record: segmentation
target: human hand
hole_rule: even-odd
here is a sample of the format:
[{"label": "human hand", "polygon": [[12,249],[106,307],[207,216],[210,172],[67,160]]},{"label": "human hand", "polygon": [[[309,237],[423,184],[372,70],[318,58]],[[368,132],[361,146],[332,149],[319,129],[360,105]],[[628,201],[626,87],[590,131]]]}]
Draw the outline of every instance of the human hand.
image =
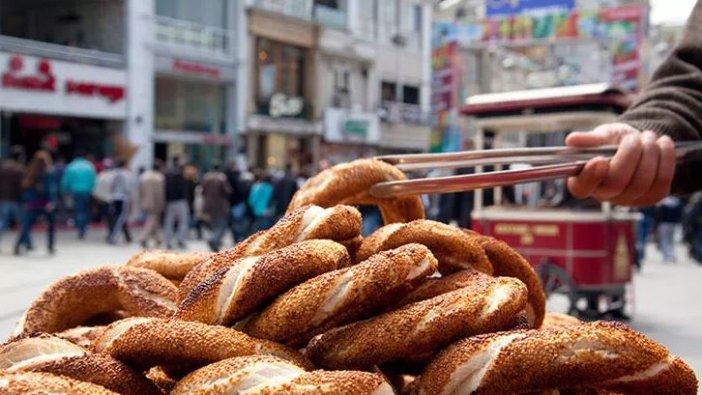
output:
[{"label": "human hand", "polygon": [[602,145],[618,145],[618,150],[612,158],[598,157],[588,161],[579,176],[568,178],[568,186],[571,193],[578,198],[592,197],[600,201],[608,201],[618,205],[641,206],[653,205],[669,194],[676,164],[675,148],[672,139],[667,136],[660,136],[650,131],[642,132],[629,125],[621,123],[603,124],[589,132],[573,132],[566,137],[566,144],[573,147],[594,147]]}]

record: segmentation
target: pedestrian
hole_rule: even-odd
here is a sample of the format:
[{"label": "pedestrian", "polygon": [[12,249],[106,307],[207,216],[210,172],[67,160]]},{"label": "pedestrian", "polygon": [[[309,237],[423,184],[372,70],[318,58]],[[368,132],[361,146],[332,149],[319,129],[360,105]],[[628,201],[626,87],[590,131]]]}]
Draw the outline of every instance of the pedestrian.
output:
[{"label": "pedestrian", "polygon": [[178,157],[174,157],[171,162],[171,165],[165,174],[165,188],[166,206],[164,228],[166,247],[172,250],[172,241],[174,234],[176,223],[178,227],[177,236],[177,244],[180,249],[186,249],[185,242],[189,226],[189,209],[187,199],[187,184],[184,175],[183,168]]},{"label": "pedestrian", "polygon": [[619,118],[617,123],[604,124],[589,132],[576,132],[569,135],[565,142],[570,146],[589,147],[612,144],[618,145],[618,150],[611,159],[600,157],[590,160],[576,178],[572,177],[568,182],[571,193],[578,198],[593,197],[597,200],[642,207],[653,205],[669,194],[689,194],[702,189],[702,177],[698,174],[702,162],[698,159],[676,167],[676,159],[673,140],[702,140],[702,45],[702,1],[698,0],[689,18],[680,43],[659,67],[637,99]]},{"label": "pedestrian", "polygon": [[21,204],[22,189],[21,184],[25,169],[24,165],[25,157],[24,149],[20,146],[13,146],[11,149],[11,154],[9,159],[0,162],[0,241],[3,234],[13,223],[20,224],[22,215]]},{"label": "pedestrian", "polygon": [[639,210],[641,214],[641,219],[637,221],[637,225],[636,230],[637,234],[636,243],[637,260],[635,261],[639,270],[645,257],[645,251],[647,242],[652,231],[655,227],[656,219],[655,221],[656,211],[656,206],[650,206],[648,207],[644,207]]},{"label": "pedestrian", "polygon": [[697,263],[702,264],[702,192],[698,192],[693,195],[687,209],[684,214],[683,223],[685,227],[686,224],[688,234],[687,239],[689,246],[690,255]]},{"label": "pedestrian", "polygon": [[676,261],[674,238],[677,226],[680,222],[682,218],[683,206],[681,199],[675,196],[669,196],[661,201],[657,208],[657,228],[659,248],[663,256],[665,262],[672,263]]},{"label": "pedestrian", "polygon": [[31,236],[32,227],[40,217],[44,217],[47,225],[47,247],[50,254],[55,254],[55,211],[58,198],[58,191],[56,177],[53,167],[53,162],[50,154],[44,150],[39,150],[34,155],[21,181],[22,191],[23,213],[21,230],[14,249],[15,256],[22,252],[22,247],[32,251],[33,247]]},{"label": "pedestrian", "polygon": [[104,158],[101,164],[102,170],[97,174],[96,183],[93,192],[93,197],[97,203],[100,221],[104,220],[107,224],[108,234],[114,222],[114,217],[112,214],[110,205],[111,199],[111,187],[115,172],[112,159],[108,158]]},{"label": "pedestrian", "polygon": [[114,217],[114,222],[108,234],[108,244],[116,244],[116,238],[120,231],[123,233],[125,241],[129,244],[132,239],[129,229],[128,221],[130,209],[130,203],[135,191],[135,184],[134,177],[128,166],[128,161],[124,159],[118,160],[111,186],[111,210]]},{"label": "pedestrian", "polygon": [[271,182],[270,175],[261,169],[256,172],[256,182],[252,185],[248,199],[248,203],[254,217],[254,220],[251,229],[254,232],[266,229],[272,225],[273,221],[273,209],[272,204],[273,186]]},{"label": "pedestrian", "polygon": [[229,215],[230,209],[229,200],[232,189],[226,175],[222,172],[219,164],[214,164],[212,170],[206,173],[201,183],[203,200],[203,213],[209,222],[212,233],[208,243],[211,250],[216,252],[220,250],[222,239],[229,223]]},{"label": "pedestrian", "polygon": [[162,163],[158,160],[156,160],[151,170],[144,172],[139,178],[139,185],[140,207],[145,214],[145,220],[140,239],[140,243],[143,248],[149,248],[149,240],[153,240],[157,245],[161,245],[162,241],[161,236],[161,217],[165,208],[165,177],[161,171]]},{"label": "pedestrian", "polygon": [[75,224],[78,231],[78,238],[84,240],[90,220],[90,200],[96,180],[96,172],[93,164],[87,160],[82,152],[80,152],[66,167],[61,180],[61,192],[69,195],[73,201],[74,217]]},{"label": "pedestrian", "polygon": [[231,216],[231,230],[234,243],[244,240],[250,233],[251,226],[253,222],[253,215],[248,204],[248,198],[252,184],[252,178],[248,171],[243,172],[238,169],[236,162],[232,161],[226,175],[232,189],[230,196]]},{"label": "pedestrian", "polygon": [[198,193],[200,173],[198,168],[191,164],[183,166],[183,173],[187,187],[186,190],[186,197],[188,205],[189,218],[190,218],[189,228],[195,228],[197,240],[203,240],[202,231],[203,221],[201,217],[200,204]]},{"label": "pedestrian", "polygon": [[287,164],[284,172],[281,177],[276,180],[274,184],[273,196],[275,213],[274,214],[276,219],[282,217],[285,213],[293,196],[298,189],[297,175],[293,173],[292,164]]}]

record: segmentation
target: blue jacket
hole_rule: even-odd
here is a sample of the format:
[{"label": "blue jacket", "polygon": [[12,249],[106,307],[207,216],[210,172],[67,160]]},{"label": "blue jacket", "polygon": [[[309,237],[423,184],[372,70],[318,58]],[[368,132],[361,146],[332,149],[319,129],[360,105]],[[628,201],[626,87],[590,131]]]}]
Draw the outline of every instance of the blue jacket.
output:
[{"label": "blue jacket", "polygon": [[76,158],[65,169],[61,182],[61,191],[65,193],[91,193],[95,185],[96,179],[96,173],[94,165],[86,159],[80,158]]},{"label": "blue jacket", "polygon": [[249,206],[256,217],[262,217],[271,214],[270,210],[273,191],[273,187],[271,183],[263,181],[257,182],[252,186],[248,200]]}]

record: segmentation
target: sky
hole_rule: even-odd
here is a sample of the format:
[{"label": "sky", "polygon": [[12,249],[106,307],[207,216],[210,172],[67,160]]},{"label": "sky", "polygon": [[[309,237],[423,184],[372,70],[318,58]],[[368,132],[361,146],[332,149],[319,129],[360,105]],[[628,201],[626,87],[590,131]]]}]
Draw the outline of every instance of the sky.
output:
[{"label": "sky", "polygon": [[651,8],[651,23],[655,24],[666,23],[664,24],[675,23],[684,23],[687,19],[696,0],[650,0]]}]

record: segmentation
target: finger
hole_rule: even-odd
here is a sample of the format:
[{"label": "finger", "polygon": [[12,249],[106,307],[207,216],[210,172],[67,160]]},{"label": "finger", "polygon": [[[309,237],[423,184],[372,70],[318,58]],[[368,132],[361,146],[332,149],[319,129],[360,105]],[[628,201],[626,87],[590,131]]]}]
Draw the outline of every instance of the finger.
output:
[{"label": "finger", "polygon": [[649,206],[655,204],[670,194],[671,186],[673,179],[677,160],[673,141],[667,136],[658,138],[657,143],[659,150],[659,163],[654,182],[648,192],[632,203],[637,206]]},{"label": "finger", "polygon": [[649,192],[655,180],[659,165],[660,149],[657,143],[658,136],[652,132],[648,131],[641,134],[642,152],[640,160],[631,180],[622,193],[611,200],[613,204],[626,205],[631,204],[638,199]]},{"label": "finger", "polygon": [[588,198],[597,188],[606,177],[609,170],[609,164],[607,159],[603,157],[597,157],[588,161],[579,175],[568,179],[568,187],[572,195],[580,199]]},{"label": "finger", "polygon": [[622,193],[631,180],[640,160],[643,149],[643,145],[639,134],[631,134],[624,137],[615,154],[610,161],[608,175],[598,188],[593,192],[592,196],[601,201],[609,201]]},{"label": "finger", "polygon": [[565,142],[567,146],[582,147],[591,147],[619,143],[623,134],[632,132],[627,125],[611,124],[606,124],[598,127],[591,131],[585,132],[578,131],[570,133],[566,138]]}]

